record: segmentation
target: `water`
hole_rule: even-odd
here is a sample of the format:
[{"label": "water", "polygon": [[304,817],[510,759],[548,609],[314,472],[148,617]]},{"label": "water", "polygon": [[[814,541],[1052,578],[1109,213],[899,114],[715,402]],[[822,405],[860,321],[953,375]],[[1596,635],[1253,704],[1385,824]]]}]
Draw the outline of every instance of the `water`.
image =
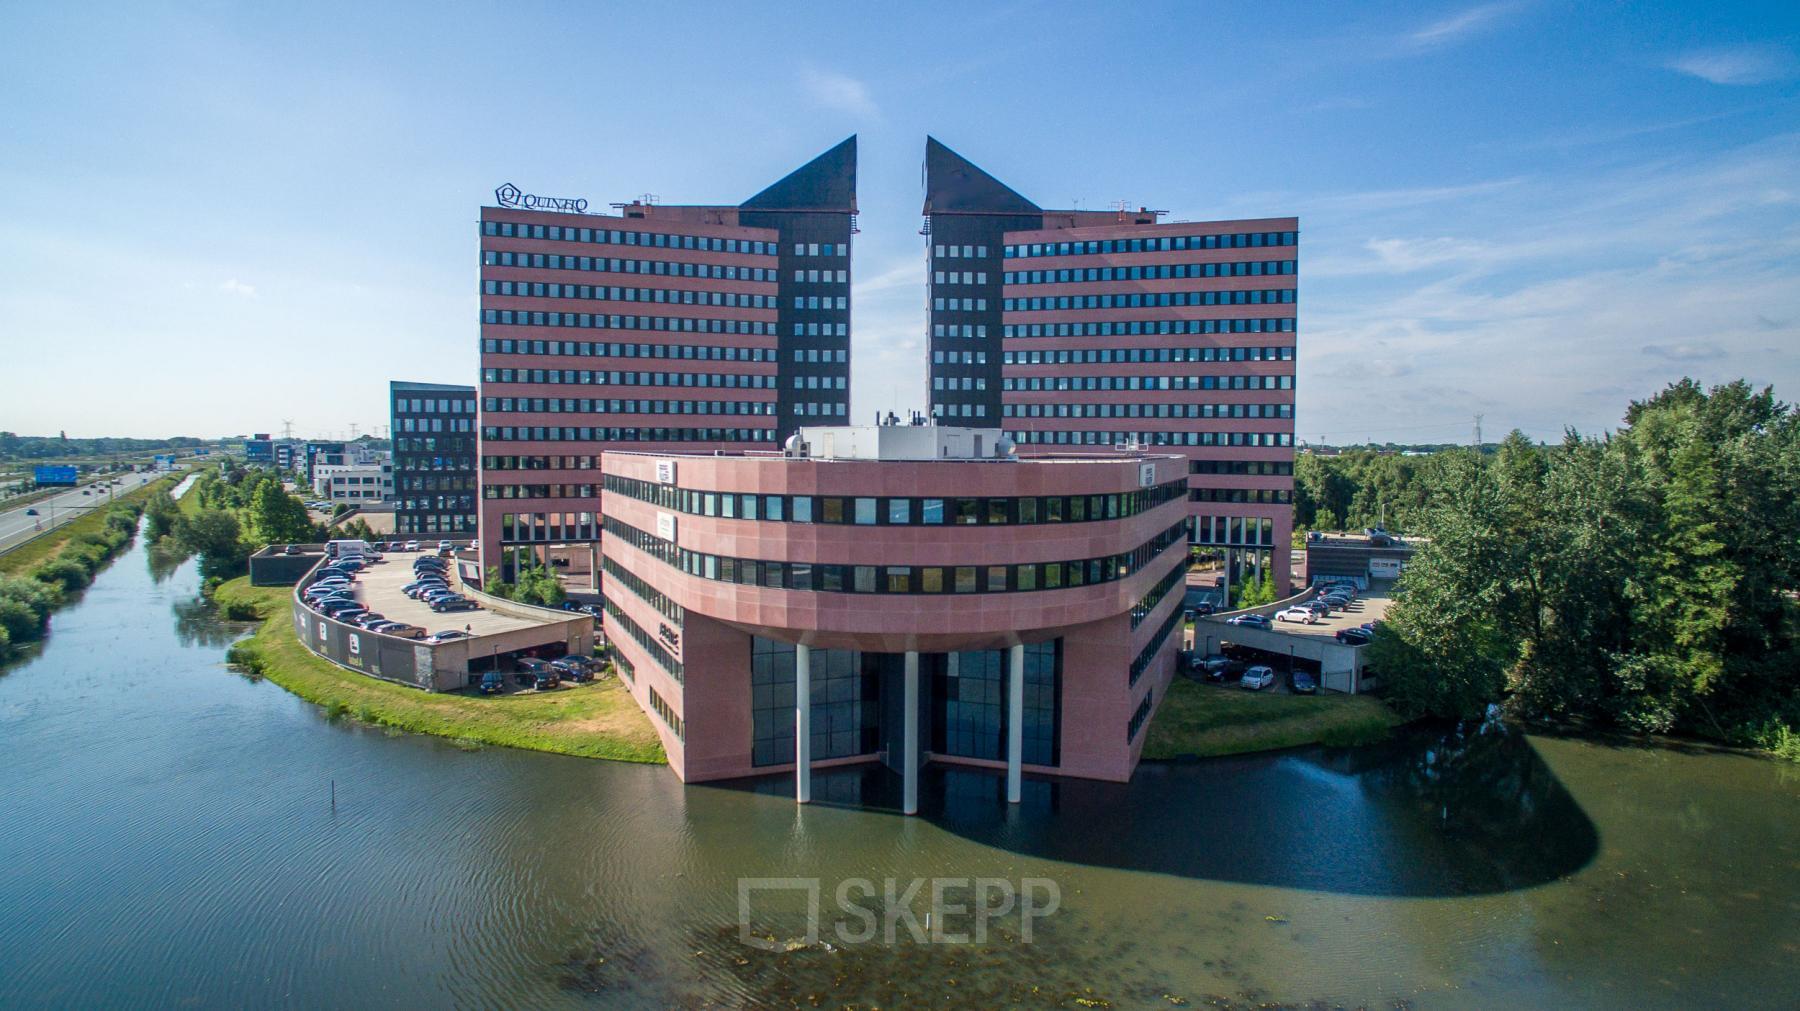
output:
[{"label": "water", "polygon": [[[818,777],[819,805],[797,810],[782,782],[682,788],[666,770],[450,744],[326,720],[317,708],[223,668],[223,649],[240,632],[195,601],[196,571],[134,547],[61,614],[43,651],[0,675],[0,1006],[813,1006],[1078,1006],[1077,998],[1123,1007],[1304,1002],[1430,1006],[1792,1007],[1800,983],[1800,769],[1745,757],[1520,737],[1500,729],[1422,732],[1384,747],[1143,768],[1132,785],[1030,784],[1026,805],[1008,812],[989,776],[931,776],[924,819],[892,815],[886,777],[856,772]],[[815,946],[776,955],[738,942],[739,877],[818,877],[828,906],[840,881],[928,878],[1048,878],[1062,903],[1019,945],[1020,920],[1000,920],[985,944]],[[781,939],[803,932],[794,902],[756,902],[754,922]]]}]

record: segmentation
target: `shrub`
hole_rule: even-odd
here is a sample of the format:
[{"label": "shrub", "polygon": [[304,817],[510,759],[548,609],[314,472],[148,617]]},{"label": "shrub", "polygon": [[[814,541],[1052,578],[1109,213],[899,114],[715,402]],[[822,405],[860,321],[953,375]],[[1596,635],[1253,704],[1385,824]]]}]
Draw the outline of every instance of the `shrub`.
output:
[{"label": "shrub", "polygon": [[59,557],[42,565],[32,573],[33,577],[41,582],[59,585],[66,591],[78,590],[91,582],[92,572],[88,565],[75,558]]},{"label": "shrub", "polygon": [[22,642],[33,640],[41,636],[45,621],[25,603],[17,599],[0,597],[0,632],[4,632],[9,640]]}]

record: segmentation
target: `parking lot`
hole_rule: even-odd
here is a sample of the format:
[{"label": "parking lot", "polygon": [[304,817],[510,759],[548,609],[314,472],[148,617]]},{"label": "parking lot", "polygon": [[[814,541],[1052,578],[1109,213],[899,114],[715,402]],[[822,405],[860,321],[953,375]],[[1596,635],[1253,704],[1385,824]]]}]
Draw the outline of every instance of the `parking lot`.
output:
[{"label": "parking lot", "polygon": [[1382,619],[1389,605],[1391,583],[1379,582],[1373,584],[1350,603],[1347,609],[1333,612],[1330,616],[1310,625],[1278,621],[1274,623],[1275,630],[1292,634],[1331,637],[1340,629],[1355,627]]},{"label": "parking lot", "polygon": [[[445,613],[435,613],[425,604],[406,597],[401,588],[414,581],[413,561],[421,552],[396,551],[385,554],[385,560],[361,570],[353,585],[353,595],[371,610],[384,615],[389,619],[423,627],[430,633],[451,630],[466,630],[477,636],[534,627],[537,623],[527,619],[498,614],[488,609]],[[453,589],[462,591],[461,583],[452,570],[449,581]]]}]

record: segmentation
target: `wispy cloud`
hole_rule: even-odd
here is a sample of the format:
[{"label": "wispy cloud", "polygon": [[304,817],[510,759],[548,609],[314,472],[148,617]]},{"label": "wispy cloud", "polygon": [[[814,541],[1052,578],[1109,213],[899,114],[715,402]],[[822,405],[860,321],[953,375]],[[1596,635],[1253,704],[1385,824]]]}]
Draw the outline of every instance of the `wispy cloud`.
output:
[{"label": "wispy cloud", "polygon": [[863,117],[875,117],[881,114],[865,82],[840,73],[809,67],[802,70],[801,82],[810,99],[823,107]]},{"label": "wispy cloud", "polygon": [[1675,58],[1666,65],[1670,69],[1721,85],[1754,85],[1787,79],[1800,71],[1800,63],[1792,53],[1778,46],[1766,44],[1696,50]]},{"label": "wispy cloud", "polygon": [[236,278],[230,278],[220,283],[218,289],[225,293],[245,298],[254,298],[258,292],[253,285],[241,281]]},{"label": "wispy cloud", "polygon": [[1517,5],[1509,3],[1492,3],[1469,8],[1426,25],[1410,33],[1406,40],[1411,48],[1422,50],[1439,48],[1456,43],[1489,27]]}]

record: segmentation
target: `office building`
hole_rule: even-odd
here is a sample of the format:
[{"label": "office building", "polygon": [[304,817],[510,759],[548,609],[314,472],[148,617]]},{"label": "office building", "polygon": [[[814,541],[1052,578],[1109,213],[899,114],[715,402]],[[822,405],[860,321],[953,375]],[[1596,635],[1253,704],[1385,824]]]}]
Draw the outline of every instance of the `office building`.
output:
[{"label": "office building", "polygon": [[931,415],[947,425],[1002,425],[1026,456],[1141,445],[1188,460],[1189,537],[1196,545],[1223,550],[1233,579],[1257,578],[1267,568],[1280,592],[1288,589],[1293,479],[1298,220],[1292,217],[1210,222],[1166,222],[1162,210],[1045,210],[934,139],[927,139],[925,207],[929,248],[929,399]]},{"label": "office building", "polygon": [[609,215],[576,212],[585,202],[524,197],[506,186],[480,215],[480,522],[482,565],[510,579],[522,564],[570,561],[597,573],[601,531],[600,454],[611,447],[692,451],[775,449],[797,425],[848,420],[850,249],[854,227],[856,144],[853,136],[738,206],[674,205],[635,200]]},{"label": "office building", "polygon": [[309,486],[314,484],[318,467],[322,465],[343,465],[347,459],[346,445],[342,442],[320,442],[314,441],[305,443],[303,459],[306,482]]},{"label": "office building", "polygon": [[394,498],[395,486],[392,461],[384,454],[363,453],[350,462],[335,464],[319,464],[314,468],[313,491],[319,498],[333,503],[362,504],[389,502]]},{"label": "office building", "polygon": [[274,461],[274,443],[270,434],[264,433],[258,433],[245,440],[245,463],[251,465],[272,465]]},{"label": "office building", "polygon": [[1173,674],[1180,638],[1187,532],[1187,458],[1162,451],[1122,453],[1108,446],[1049,458],[1020,458],[1000,430],[920,426],[802,428],[779,453],[603,452],[605,629],[622,677],[655,724],[676,773],[687,782],[792,771],[799,799],[809,799],[812,765],[881,761],[901,775],[908,813],[916,810],[918,769],[929,761],[1006,771],[1012,800],[1027,772],[1124,781],[1137,763],[1149,719]]},{"label": "office building", "polygon": [[395,514],[395,533],[405,535],[436,535],[475,536],[477,517],[477,403],[475,387],[394,381],[389,383],[390,431],[392,441]]}]

